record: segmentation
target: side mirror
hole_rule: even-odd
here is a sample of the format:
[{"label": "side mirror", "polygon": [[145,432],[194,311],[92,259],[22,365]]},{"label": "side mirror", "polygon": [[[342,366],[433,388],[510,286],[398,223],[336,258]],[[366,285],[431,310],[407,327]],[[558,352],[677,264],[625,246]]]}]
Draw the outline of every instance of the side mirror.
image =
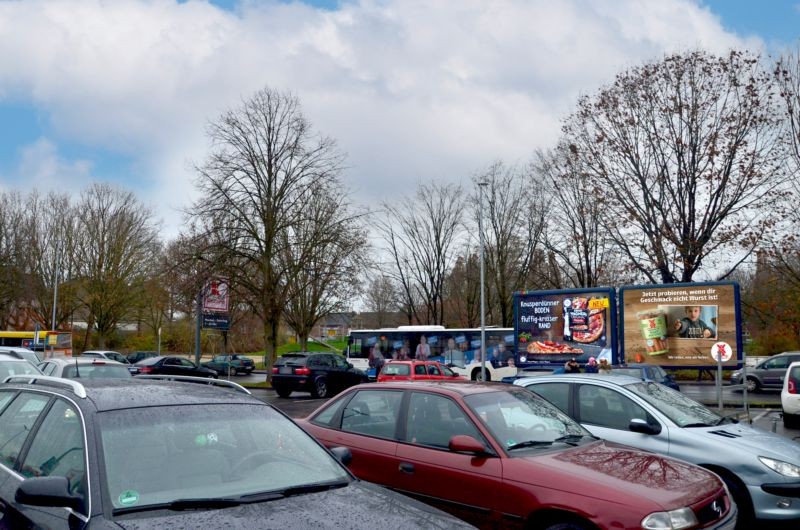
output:
[{"label": "side mirror", "polygon": [[662,430],[661,424],[651,424],[646,421],[642,419],[637,418],[633,418],[629,424],[629,429],[630,431],[644,434],[653,435],[659,434]]},{"label": "side mirror", "polygon": [[80,509],[83,503],[82,498],[72,495],[69,491],[69,483],[66,477],[53,476],[51,477],[38,477],[28,478],[22,481],[15,494],[15,500],[20,503],[34,506],[53,507],[65,507],[75,509]]},{"label": "side mirror", "polygon": [[348,465],[352,460],[352,454],[349,448],[340,446],[338,447],[334,447],[330,449],[331,453],[344,465]]},{"label": "side mirror", "polygon": [[485,455],[489,454],[484,444],[473,437],[468,435],[454,435],[449,441],[448,447],[451,452],[469,453],[477,455]]}]

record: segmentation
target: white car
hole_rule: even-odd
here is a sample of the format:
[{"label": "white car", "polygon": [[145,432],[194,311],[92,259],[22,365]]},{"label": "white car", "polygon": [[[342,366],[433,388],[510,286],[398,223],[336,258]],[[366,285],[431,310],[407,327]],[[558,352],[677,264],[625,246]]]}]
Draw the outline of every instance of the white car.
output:
[{"label": "white car", "polygon": [[[486,381],[500,381],[505,377],[516,376],[519,370],[514,366],[508,366],[494,367],[490,361],[485,362],[486,372]],[[467,364],[463,368],[450,364],[446,365],[451,368],[454,372],[468,379],[475,381],[483,381],[482,367],[480,361],[473,361]]]},{"label": "white car", "polygon": [[79,357],[87,358],[111,360],[126,365],[131,374],[138,374],[139,372],[138,368],[132,365],[126,356],[118,352],[107,350],[89,350],[81,353]]},{"label": "white car", "polygon": [[781,397],[781,402],[783,414],[783,420],[785,428],[800,428],[800,362],[793,362],[788,367],[785,375]]}]

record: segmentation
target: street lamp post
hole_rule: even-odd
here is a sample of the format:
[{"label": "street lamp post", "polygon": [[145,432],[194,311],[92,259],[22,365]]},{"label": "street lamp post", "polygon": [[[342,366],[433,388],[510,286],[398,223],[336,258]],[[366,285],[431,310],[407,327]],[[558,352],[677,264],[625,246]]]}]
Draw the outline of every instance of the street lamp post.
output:
[{"label": "street lamp post", "polygon": [[[56,332],[56,324],[58,291],[59,275],[59,268],[60,262],[59,258],[60,250],[60,240],[57,239],[54,260],[55,258],[54,285],[54,294],[51,325],[52,331]],[[43,348],[43,356],[46,357],[47,344],[45,344]],[[52,349],[51,351],[51,357],[55,357]]]},{"label": "street lamp post", "polygon": [[484,188],[488,185],[488,181],[484,179],[478,181],[479,191],[479,208],[478,217],[480,244],[480,282],[481,342],[481,373],[482,381],[487,381],[486,366],[486,361],[487,357],[486,352],[485,323],[485,293],[484,282],[484,248],[483,213],[483,198]]}]

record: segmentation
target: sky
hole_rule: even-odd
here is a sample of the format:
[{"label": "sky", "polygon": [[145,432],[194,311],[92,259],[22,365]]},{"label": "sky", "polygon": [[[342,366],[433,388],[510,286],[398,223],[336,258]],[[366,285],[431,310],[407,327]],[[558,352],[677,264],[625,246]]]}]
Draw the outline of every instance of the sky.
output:
[{"label": "sky", "polygon": [[561,124],[581,94],[591,94],[624,69],[678,51],[702,48],[720,54],[731,48],[746,48],[774,56],[800,47],[800,0],[462,0],[74,0],[0,0],[0,190],[66,191],[76,196],[91,182],[109,182],[136,193],[160,221],[165,239],[176,236],[182,228],[181,210],[196,199],[194,169],[209,153],[206,125],[263,87],[295,93],[315,131],[335,139],[348,158],[342,179],[355,204],[371,209],[410,194],[420,182],[456,182],[471,187],[471,177],[499,159],[511,165],[529,162],[535,150],[555,145]]}]

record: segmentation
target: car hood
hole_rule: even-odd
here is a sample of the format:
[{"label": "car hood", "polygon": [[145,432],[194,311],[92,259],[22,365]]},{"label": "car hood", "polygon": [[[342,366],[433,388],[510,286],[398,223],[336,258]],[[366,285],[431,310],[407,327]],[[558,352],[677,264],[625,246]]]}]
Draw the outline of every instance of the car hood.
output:
[{"label": "car hood", "polygon": [[[593,498],[608,502],[643,508],[648,507],[650,511],[669,510],[691,505],[719,493],[722,487],[720,480],[711,472],[686,462],[604,441],[598,441],[567,450],[543,453],[533,450],[524,452],[525,456],[512,454],[508,471],[504,469],[504,476],[511,479],[552,488],[555,484],[562,490],[581,497]],[[526,461],[527,465],[519,465],[520,461]]]},{"label": "car hood", "polygon": [[715,446],[728,445],[735,448],[736,452],[740,454],[746,452],[756,456],[764,456],[785,461],[800,466],[800,443],[796,442],[789,438],[747,424],[739,423],[713,427],[700,427],[684,428],[683,430],[705,438]]},{"label": "car hood", "polygon": [[181,528],[210,528],[263,529],[310,528],[333,529],[347,528],[371,530],[384,527],[391,528],[451,529],[475,528],[466,523],[434,508],[371,483],[356,481],[347,486],[328,491],[222,509],[174,512],[166,511],[140,512],[113,519],[114,523],[125,529]]}]

